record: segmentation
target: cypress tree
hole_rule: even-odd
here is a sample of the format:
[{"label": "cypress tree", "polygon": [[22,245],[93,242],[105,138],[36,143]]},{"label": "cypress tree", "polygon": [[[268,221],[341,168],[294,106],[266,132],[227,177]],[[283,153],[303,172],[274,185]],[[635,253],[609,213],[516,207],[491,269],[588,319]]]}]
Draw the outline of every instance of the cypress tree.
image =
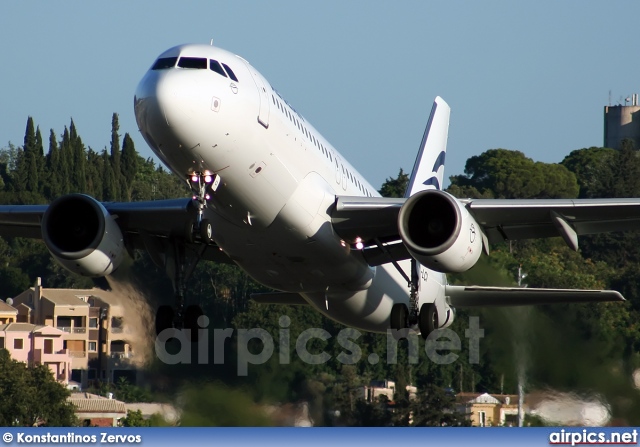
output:
[{"label": "cypress tree", "polygon": [[103,201],[113,201],[117,200],[116,193],[117,195],[117,184],[115,178],[114,172],[112,167],[110,158],[106,150],[102,154],[103,163],[104,167],[103,188]]},{"label": "cypress tree", "polygon": [[73,120],[71,120],[70,131],[70,143],[71,147],[73,164],[72,179],[72,187],[74,192],[86,192],[86,157],[84,145],[78,133]]},{"label": "cypress tree", "polygon": [[61,181],[60,186],[60,194],[67,194],[71,192],[71,178],[73,158],[71,147],[69,131],[65,125],[64,132],[62,138],[60,150],[60,177]]},{"label": "cypress tree", "polygon": [[110,163],[114,175],[115,187],[115,195],[112,200],[120,200],[122,197],[123,191],[121,191],[121,158],[119,138],[119,121],[117,112],[112,114],[111,147]]},{"label": "cypress tree", "polygon": [[[16,165],[14,180],[14,187],[16,191],[25,191],[27,188],[32,186],[29,176],[34,174],[31,168],[31,163],[36,162],[32,157],[35,151],[36,140],[34,123],[32,117],[28,117],[22,150],[19,150]],[[37,186],[37,171],[36,173],[35,183]]]},{"label": "cypress tree", "polygon": [[127,196],[122,198],[130,201],[131,188],[138,169],[138,157],[133,140],[128,133],[126,133],[123,141],[121,162],[122,174],[126,187],[122,192]]},{"label": "cypress tree", "polygon": [[34,157],[36,162],[36,167],[38,175],[38,183],[37,192],[41,195],[44,191],[44,187],[48,177],[45,168],[46,162],[44,154],[43,140],[41,132],[39,126],[37,126],[36,133],[36,141]]},{"label": "cypress tree", "polygon": [[90,194],[98,200],[102,200],[103,194],[103,180],[104,172],[103,161],[101,155],[89,148],[87,155],[87,163],[86,167],[87,177],[87,194]]},{"label": "cypress tree", "polygon": [[61,176],[60,153],[56,136],[54,130],[50,128],[49,147],[49,151],[46,160],[46,170],[48,173],[48,180],[44,190],[45,196],[49,201],[61,195]]}]

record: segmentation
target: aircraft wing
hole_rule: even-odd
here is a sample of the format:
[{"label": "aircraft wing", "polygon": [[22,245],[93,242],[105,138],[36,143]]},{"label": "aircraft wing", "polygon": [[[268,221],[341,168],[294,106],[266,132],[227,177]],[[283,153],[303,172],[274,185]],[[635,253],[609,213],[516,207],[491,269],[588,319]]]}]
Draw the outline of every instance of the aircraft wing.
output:
[{"label": "aircraft wing", "polygon": [[[195,221],[197,212],[190,198],[135,202],[103,202],[102,204],[111,216],[115,217],[117,223],[121,230],[129,248],[147,249],[150,253],[154,251],[162,251],[163,246],[170,235],[179,234],[186,234],[186,229],[189,224]],[[22,237],[42,239],[41,224],[43,216],[49,205],[1,205],[0,210],[0,235],[11,237]],[[202,252],[202,259],[226,263],[233,263],[229,257],[213,244],[205,245],[197,241],[188,242],[186,247]]]},{"label": "aircraft wing", "polygon": [[564,303],[598,302],[613,301],[626,301],[619,292],[611,290],[593,290],[513,288],[466,286],[456,286],[446,285],[445,294],[448,298],[450,304],[455,307],[515,306],[528,305],[538,305]]},{"label": "aircraft wing", "polygon": [[[577,237],[583,235],[640,229],[640,199],[464,199],[460,200],[481,227],[484,234],[490,243],[512,240],[561,236],[571,248],[577,249],[578,245]],[[370,265],[378,265],[389,261],[389,255],[383,251],[393,254],[394,260],[408,259],[409,255],[400,240],[398,228],[398,215],[401,207],[407,199],[403,198],[348,197],[338,196],[331,216],[334,230],[347,241],[359,237],[365,242],[364,254]],[[377,242],[381,242],[385,248],[381,249]]]}]

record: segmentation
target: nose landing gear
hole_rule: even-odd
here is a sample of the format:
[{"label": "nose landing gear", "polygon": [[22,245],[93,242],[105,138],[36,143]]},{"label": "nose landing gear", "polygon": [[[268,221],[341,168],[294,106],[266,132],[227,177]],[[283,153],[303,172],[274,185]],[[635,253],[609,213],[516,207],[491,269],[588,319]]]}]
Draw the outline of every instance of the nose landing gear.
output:
[{"label": "nose landing gear", "polygon": [[[205,251],[208,245],[214,241],[214,235],[213,226],[210,220],[204,217],[204,212],[207,207],[207,202],[211,198],[210,194],[216,191],[220,183],[220,176],[206,173],[195,173],[189,176],[189,184],[193,192],[193,200],[197,208],[196,221],[188,225],[185,234],[171,236],[158,248],[163,254],[162,263],[173,285],[175,306],[162,305],[157,310],[155,323],[156,335],[169,328],[190,330],[191,336],[191,341],[197,341],[198,325],[198,318],[203,315],[202,307],[195,305],[191,305],[185,308],[185,301],[184,297],[185,285]],[[198,241],[202,244],[200,249],[195,249],[186,246]]]},{"label": "nose landing gear", "polygon": [[199,237],[202,242],[209,243],[213,241],[213,229],[211,224],[208,219],[203,219],[204,211],[207,207],[207,203],[211,196],[210,194],[216,191],[220,185],[221,179],[219,175],[209,173],[206,171],[203,173],[194,173],[189,176],[189,184],[193,194],[192,198],[196,204],[198,211],[197,218],[193,232],[193,236]]}]

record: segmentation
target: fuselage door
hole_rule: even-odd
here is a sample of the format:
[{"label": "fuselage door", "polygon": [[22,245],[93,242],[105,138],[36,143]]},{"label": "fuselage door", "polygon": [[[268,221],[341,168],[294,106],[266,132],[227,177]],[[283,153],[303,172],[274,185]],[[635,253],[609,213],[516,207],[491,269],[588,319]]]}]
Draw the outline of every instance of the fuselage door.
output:
[{"label": "fuselage door", "polygon": [[267,89],[267,87],[263,79],[251,65],[247,61],[243,60],[249,71],[259,93],[259,103],[258,122],[266,128],[269,126],[270,105],[269,98],[270,93]]}]

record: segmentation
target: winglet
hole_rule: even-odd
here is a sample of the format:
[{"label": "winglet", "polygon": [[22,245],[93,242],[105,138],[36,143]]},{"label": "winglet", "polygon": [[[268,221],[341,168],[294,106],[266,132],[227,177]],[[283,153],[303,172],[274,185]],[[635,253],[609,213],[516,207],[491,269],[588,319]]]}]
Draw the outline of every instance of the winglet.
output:
[{"label": "winglet", "polygon": [[450,112],[450,108],[446,102],[440,97],[436,97],[434,101],[430,116],[427,124],[407,189],[404,197],[409,197],[417,192],[430,189],[434,189],[441,190],[443,186],[445,158],[447,142]]}]

